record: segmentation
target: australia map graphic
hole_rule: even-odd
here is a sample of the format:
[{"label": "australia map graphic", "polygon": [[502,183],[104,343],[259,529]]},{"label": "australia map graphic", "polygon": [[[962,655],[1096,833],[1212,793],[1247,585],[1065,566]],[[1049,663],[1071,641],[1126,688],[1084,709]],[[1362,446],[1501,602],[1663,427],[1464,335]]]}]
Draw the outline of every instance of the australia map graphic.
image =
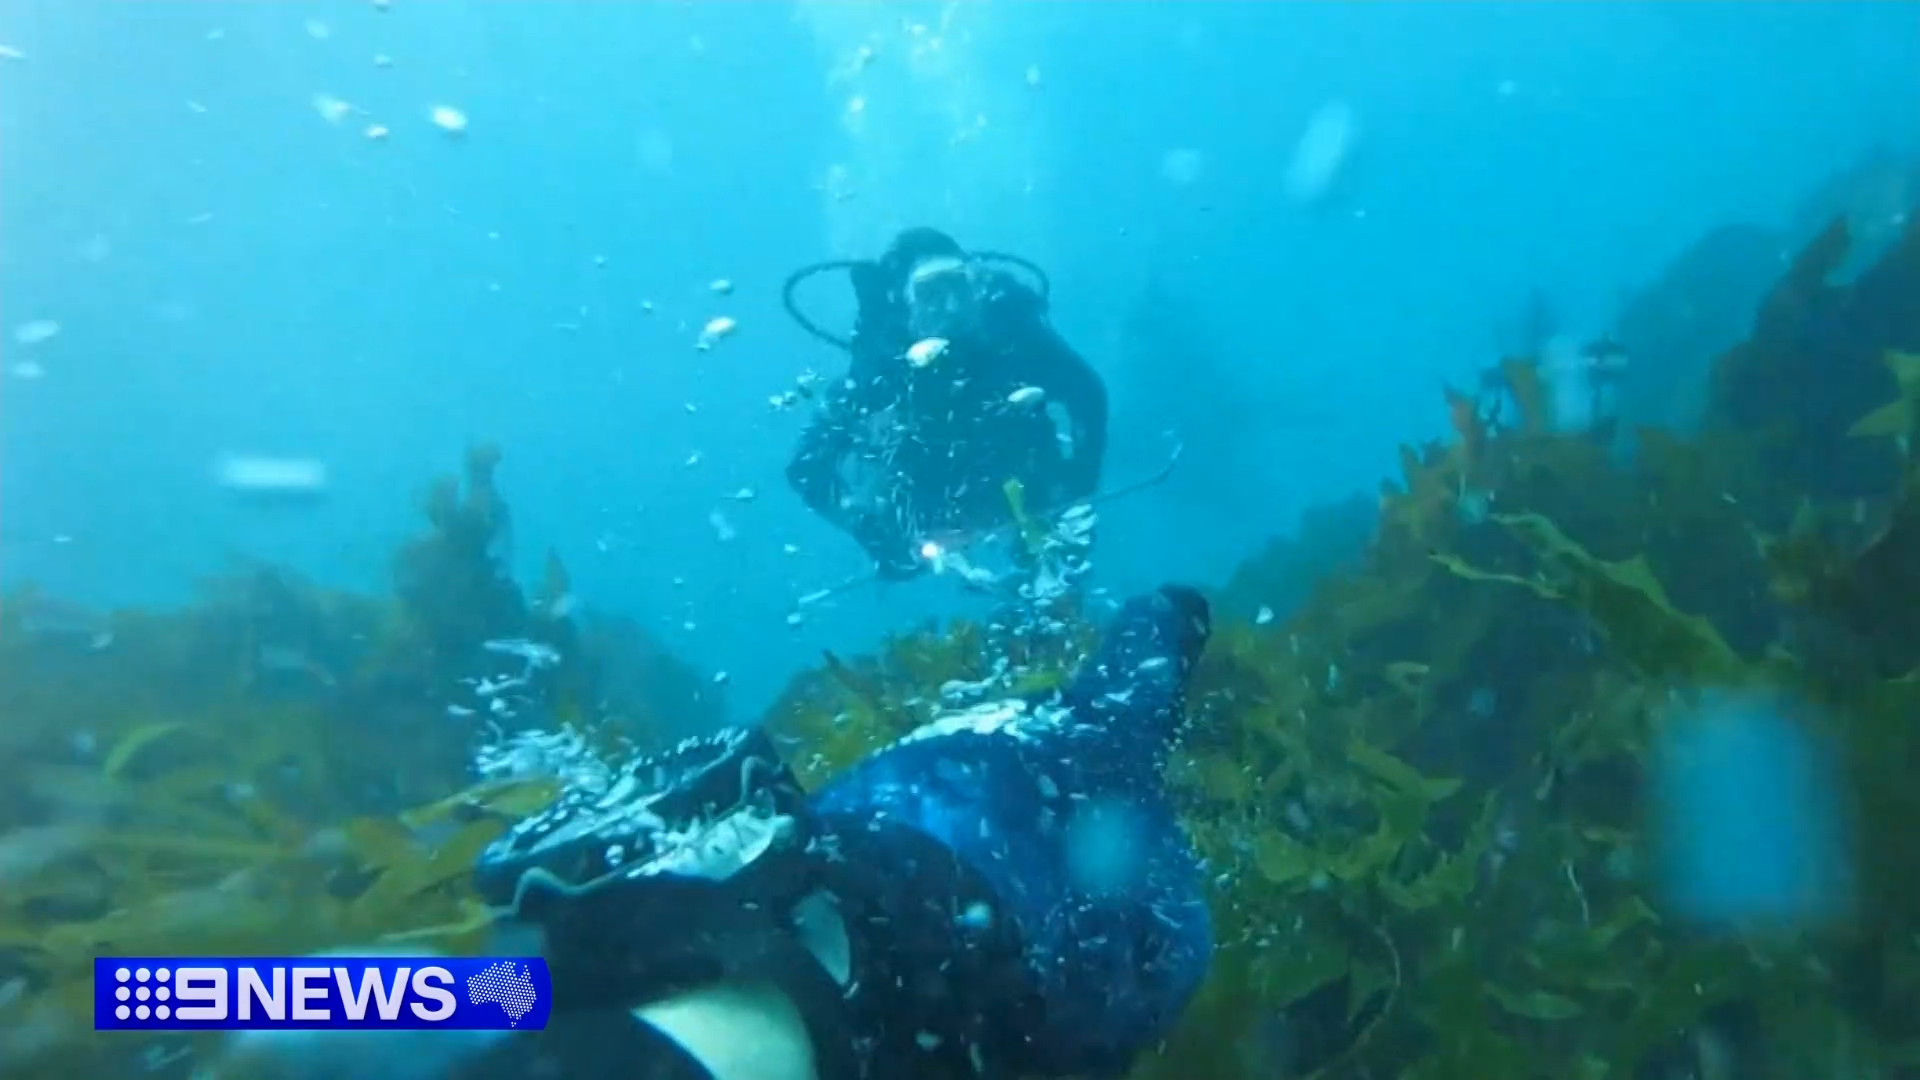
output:
[{"label": "australia map graphic", "polygon": [[470,1004],[477,1005],[490,1003],[499,1005],[509,1018],[510,1024],[517,1027],[518,1022],[535,1008],[539,998],[529,970],[503,960],[466,979],[467,996]]}]

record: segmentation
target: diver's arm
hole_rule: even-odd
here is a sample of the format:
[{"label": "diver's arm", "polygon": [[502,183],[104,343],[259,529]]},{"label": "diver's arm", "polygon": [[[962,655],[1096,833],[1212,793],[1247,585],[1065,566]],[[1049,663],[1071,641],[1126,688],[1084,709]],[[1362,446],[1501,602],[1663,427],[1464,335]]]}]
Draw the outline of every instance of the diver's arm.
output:
[{"label": "diver's arm", "polygon": [[[1165,1036],[1205,977],[1212,953],[1212,932],[1198,860],[1163,791],[1162,770],[1184,719],[1185,686],[1211,631],[1206,601],[1194,590],[1170,586],[1125,602],[1096,650],[1052,703],[999,714],[1021,716],[1018,727],[948,714],[843,772],[812,794],[812,809],[837,844],[831,868],[855,884],[839,888],[855,955],[851,985],[886,988],[879,1041],[905,1053],[896,1067],[870,1073],[882,1077],[949,1075],[920,1061],[944,1051],[963,1077],[1121,1077],[1139,1054]],[[1124,804],[1130,868],[1092,891],[1047,822],[1071,823],[1115,796]]]},{"label": "diver's arm", "polygon": [[1108,399],[1104,383],[1092,366],[1054,329],[1048,318],[1046,300],[1032,289],[1005,276],[997,276],[988,308],[988,335],[1009,342],[1016,362],[1026,376],[1067,413],[1074,455],[1064,466],[1059,496],[1073,500],[1089,498],[1098,490],[1107,441]]},{"label": "diver's arm", "polygon": [[856,406],[850,391],[843,382],[828,392],[817,415],[803,432],[786,471],[788,482],[809,508],[831,522],[840,523],[845,517],[841,503],[843,494],[839,471],[840,460],[853,446],[852,414]]},{"label": "diver's arm", "polygon": [[1104,384],[1097,372],[1049,326],[1040,324],[1033,332],[1046,359],[1044,391],[1067,412],[1072,427],[1073,457],[1067,465],[1066,494],[1071,498],[1085,498],[1094,494],[1099,486],[1107,438],[1108,399]]},{"label": "diver's arm", "polygon": [[787,479],[808,507],[829,523],[851,535],[876,562],[887,580],[901,580],[916,575],[922,567],[912,553],[913,545],[901,531],[893,514],[884,507],[868,505],[851,509],[846,505],[846,483],[841,474],[841,464],[857,449],[860,418],[885,407],[886,395],[884,373],[874,373],[877,365],[857,355],[849,376],[829,390],[816,417],[804,432],[786,470]]}]

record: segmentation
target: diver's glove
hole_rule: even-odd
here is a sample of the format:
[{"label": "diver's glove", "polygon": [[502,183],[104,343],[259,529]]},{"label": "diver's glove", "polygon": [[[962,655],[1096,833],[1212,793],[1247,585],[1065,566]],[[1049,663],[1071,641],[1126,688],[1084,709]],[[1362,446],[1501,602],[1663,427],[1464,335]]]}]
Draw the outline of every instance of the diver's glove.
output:
[{"label": "diver's glove", "polygon": [[877,575],[886,581],[905,581],[916,577],[926,569],[926,563],[919,558],[910,540],[894,523],[891,510],[872,510],[853,520],[849,532],[874,561]]},{"label": "diver's glove", "polygon": [[874,552],[875,562],[875,573],[882,580],[892,582],[905,582],[918,576],[927,568],[923,562],[911,556],[897,553],[883,554]]},{"label": "diver's glove", "polygon": [[1212,937],[1197,858],[1163,794],[1160,772],[1182,716],[1186,680],[1209,635],[1207,605],[1193,590],[1169,587],[1127,602],[1098,650],[1064,693],[1047,699],[1007,701],[940,718],[843,774],[814,797],[815,827],[832,837],[839,856],[824,871],[850,942],[851,1027],[867,1033],[866,1076],[933,1075],[1121,1075],[1139,1050],[1163,1039],[1208,970]]},{"label": "diver's glove", "polygon": [[536,926],[544,933],[557,1010],[589,1010],[643,1003],[689,988],[735,980],[817,980],[816,963],[795,943],[789,919],[797,902],[813,889],[815,834],[800,786],[763,731],[737,728],[683,741],[671,750],[632,762],[604,781],[575,785],[549,810],[519,823],[482,853],[474,878],[481,897],[509,922]]},{"label": "diver's glove", "polygon": [[1212,941],[1196,860],[1161,792],[1158,772],[1179,719],[1186,678],[1207,637],[1206,604],[1190,590],[1170,588],[1130,601],[1067,692],[1044,701],[1012,701],[936,720],[867,760],[807,800],[763,733],[732,730],[625,768],[613,782],[583,787],[499,840],[481,857],[477,884],[488,902],[546,931],[557,1025],[606,1015],[698,987],[743,982],[777,985],[802,1016],[823,1080],[877,1080],[936,1075],[1118,1075],[1140,1048],[1162,1039],[1206,972]]}]

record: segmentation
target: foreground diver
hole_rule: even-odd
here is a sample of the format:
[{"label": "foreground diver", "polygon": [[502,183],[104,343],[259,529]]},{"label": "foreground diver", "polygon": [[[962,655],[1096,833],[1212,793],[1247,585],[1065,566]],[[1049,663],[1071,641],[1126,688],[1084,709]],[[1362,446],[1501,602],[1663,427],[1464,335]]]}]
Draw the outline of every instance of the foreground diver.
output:
[{"label": "foreground diver", "polygon": [[761,733],[735,729],[635,764],[606,789],[574,790],[553,809],[516,827],[482,857],[478,881],[484,896],[544,931],[556,997],[546,1031],[505,1036],[441,1074],[466,1080],[557,1076],[577,1080],[886,1080],[948,1077],[1121,1076],[1137,1053],[1163,1039],[1206,973],[1213,945],[1197,859],[1165,799],[1159,774],[1182,716],[1185,684],[1210,632],[1207,603],[1193,590],[1173,585],[1130,600],[1067,690],[947,715],[911,733],[807,797]]},{"label": "foreground diver", "polygon": [[[923,568],[918,549],[929,536],[978,534],[1010,523],[1008,482],[1018,481],[1026,505],[1039,512],[1057,511],[1093,495],[1098,487],[1107,434],[1107,397],[1101,379],[1047,322],[1047,279],[1035,266],[1008,254],[964,251],[951,237],[928,227],[903,230],[878,260],[841,260],[808,266],[787,280],[787,310],[806,331],[849,353],[847,376],[830,387],[789,463],[787,477],[808,507],[851,535],[890,579],[908,578]],[[844,340],[818,327],[795,306],[794,289],[808,276],[836,268],[848,270],[859,306],[853,335]],[[1022,265],[1039,279],[1035,289],[995,264]]]}]

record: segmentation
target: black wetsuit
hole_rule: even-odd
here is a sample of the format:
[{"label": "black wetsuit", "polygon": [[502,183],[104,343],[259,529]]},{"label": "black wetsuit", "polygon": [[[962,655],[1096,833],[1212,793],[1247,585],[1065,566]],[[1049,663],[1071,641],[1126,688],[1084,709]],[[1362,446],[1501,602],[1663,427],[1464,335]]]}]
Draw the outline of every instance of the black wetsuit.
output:
[{"label": "black wetsuit", "polygon": [[[810,508],[850,532],[882,566],[911,563],[919,539],[991,528],[1009,521],[1006,482],[1019,480],[1029,510],[1058,509],[1096,492],[1106,443],[1107,397],[1099,376],[1049,325],[1042,297],[1008,274],[975,268],[980,311],[977,327],[923,367],[905,356],[915,344],[893,270],[884,263],[862,267],[854,276],[861,309],[851,346],[852,362],[846,378],[827,391],[820,414],[803,435],[786,475]],[[1044,402],[1008,400],[1026,386],[1042,391]],[[1055,406],[1066,415],[1067,446],[1051,414]]]}]

